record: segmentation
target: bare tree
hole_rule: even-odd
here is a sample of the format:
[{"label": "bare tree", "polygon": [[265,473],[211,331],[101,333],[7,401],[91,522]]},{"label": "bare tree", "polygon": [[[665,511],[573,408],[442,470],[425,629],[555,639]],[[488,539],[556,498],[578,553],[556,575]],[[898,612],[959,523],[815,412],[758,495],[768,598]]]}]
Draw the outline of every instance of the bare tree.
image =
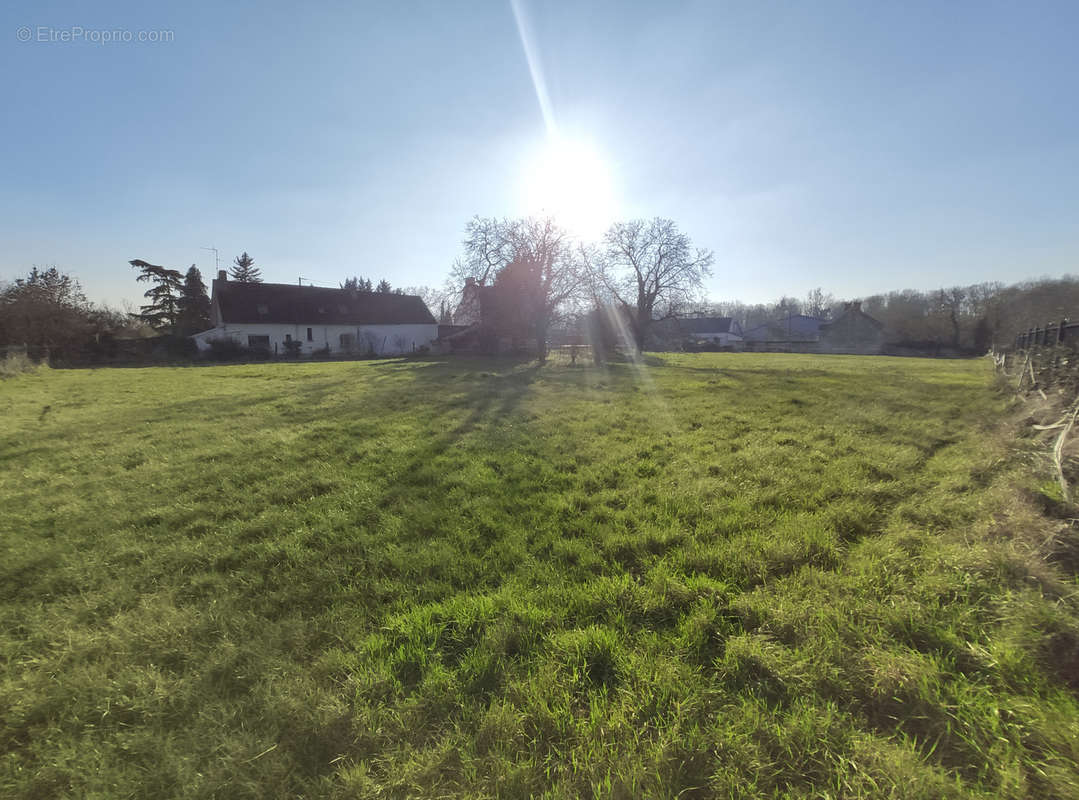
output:
[{"label": "bare tree", "polygon": [[626,315],[637,349],[642,349],[653,322],[677,315],[693,301],[700,290],[713,262],[713,253],[706,249],[692,247],[689,237],[679,231],[675,221],[655,217],[652,221],[637,220],[613,225],[605,234],[601,249],[583,250],[591,279]]},{"label": "bare tree", "polygon": [[1006,287],[1001,282],[986,282],[968,287],[968,311],[976,320],[975,325],[974,348],[981,350],[1001,344],[1002,334],[1006,326],[1005,322],[1008,304],[1004,300]]},{"label": "bare tree", "polygon": [[774,304],[774,315],[778,318],[786,319],[794,315],[802,314],[802,304],[798,299],[793,297],[784,295]]},{"label": "bare tree", "polygon": [[421,298],[427,307],[438,319],[439,323],[446,323],[449,318],[449,305],[452,299],[453,294],[445,289],[434,288],[426,285],[403,287],[402,294],[417,296]]},{"label": "bare tree", "polygon": [[958,348],[960,343],[960,316],[964,309],[964,304],[967,298],[967,292],[964,288],[956,286],[946,290],[942,288],[939,290],[938,301],[940,312],[946,316],[952,328],[952,347]]},{"label": "bare tree", "polygon": [[536,339],[539,359],[545,362],[548,330],[579,292],[583,283],[581,270],[567,233],[551,218],[530,217],[513,220],[475,217],[468,223],[464,243],[464,257],[454,264],[454,277],[462,282],[469,277],[483,283],[491,280],[500,290],[504,315],[530,328]]},{"label": "bare tree", "polygon": [[824,292],[820,286],[808,292],[803,306],[803,310],[806,315],[821,318],[826,317],[830,312],[832,307],[835,303],[835,298],[829,293]]},{"label": "bare tree", "polygon": [[463,284],[466,278],[473,278],[481,284],[493,281],[495,277],[513,258],[512,246],[506,234],[507,227],[513,223],[507,220],[498,220],[494,218],[482,218],[477,215],[467,223],[463,242],[464,256],[454,262],[452,269],[452,277],[458,285]]}]

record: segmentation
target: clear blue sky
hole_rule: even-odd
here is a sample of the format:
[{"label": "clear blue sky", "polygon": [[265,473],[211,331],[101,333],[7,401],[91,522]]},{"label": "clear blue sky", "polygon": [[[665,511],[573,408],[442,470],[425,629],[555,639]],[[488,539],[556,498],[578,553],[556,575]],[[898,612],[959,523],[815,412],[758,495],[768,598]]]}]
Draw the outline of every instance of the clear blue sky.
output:
[{"label": "clear blue sky", "polygon": [[[0,72],[5,90],[0,108],[0,280],[12,280],[36,264],[56,264],[79,277],[91,298],[115,303],[140,297],[128,259],[140,258],[183,269],[195,261],[210,278],[213,258],[202,246],[220,247],[223,262],[247,249],[270,281],[294,282],[299,275],[330,284],[356,272],[402,285],[442,284],[470,216],[521,214],[521,162],[540,147],[547,133],[515,17],[508,2],[350,3],[5,3],[0,11]],[[1079,272],[1079,3],[794,3],[565,3],[521,1],[558,130],[587,141],[610,167],[620,217],[666,215],[717,256],[711,297],[760,301],[821,286],[840,295]],[[37,41],[77,25],[85,30],[172,31],[171,43]],[[18,41],[20,27],[29,26],[33,40]]]}]

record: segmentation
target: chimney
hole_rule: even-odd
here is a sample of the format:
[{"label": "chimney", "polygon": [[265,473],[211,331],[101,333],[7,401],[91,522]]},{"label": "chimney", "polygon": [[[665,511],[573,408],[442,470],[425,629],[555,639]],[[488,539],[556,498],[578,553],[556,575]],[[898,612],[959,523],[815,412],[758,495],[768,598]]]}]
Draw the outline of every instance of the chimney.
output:
[{"label": "chimney", "polygon": [[226,282],[228,279],[226,270],[219,270],[217,279],[222,282]]}]

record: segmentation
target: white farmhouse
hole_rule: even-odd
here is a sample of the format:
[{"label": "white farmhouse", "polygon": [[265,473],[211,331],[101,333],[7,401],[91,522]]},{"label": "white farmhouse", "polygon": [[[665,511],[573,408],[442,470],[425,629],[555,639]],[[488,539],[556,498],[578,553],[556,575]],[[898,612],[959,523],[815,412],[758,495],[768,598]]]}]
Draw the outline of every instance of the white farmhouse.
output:
[{"label": "white farmhouse", "polygon": [[212,284],[211,321],[214,327],[192,336],[200,350],[208,350],[213,340],[229,340],[245,347],[283,354],[291,350],[308,354],[316,352],[391,355],[412,352],[429,345],[438,337],[438,324],[419,296],[278,284],[228,281],[226,271],[220,271]]},{"label": "white farmhouse", "polygon": [[743,331],[739,322],[729,317],[698,317],[677,319],[675,324],[678,331],[685,337],[699,343],[705,342],[726,347],[735,347],[743,343]]}]

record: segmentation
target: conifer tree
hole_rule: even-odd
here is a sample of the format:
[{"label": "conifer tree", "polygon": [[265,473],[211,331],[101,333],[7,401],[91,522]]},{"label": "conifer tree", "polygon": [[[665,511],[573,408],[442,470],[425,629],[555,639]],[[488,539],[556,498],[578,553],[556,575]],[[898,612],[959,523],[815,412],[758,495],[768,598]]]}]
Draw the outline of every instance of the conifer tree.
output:
[{"label": "conifer tree", "polygon": [[357,276],[352,276],[339,285],[342,289],[346,289],[363,292],[372,292],[372,283],[370,279]]},{"label": "conifer tree", "polygon": [[137,317],[155,328],[166,330],[171,333],[177,333],[180,313],[180,298],[183,288],[183,276],[179,271],[151,264],[141,259],[136,259],[129,262],[131,266],[140,270],[137,281],[151,283],[152,287],[144,293],[144,297],[150,300],[149,304],[140,306],[140,312]]},{"label": "conifer tree", "polygon": [[234,259],[234,264],[230,269],[229,275],[232,280],[239,282],[246,282],[255,283],[262,282],[261,273],[259,269],[254,266],[254,261],[245,250],[242,254]]},{"label": "conifer tree", "polygon": [[210,299],[198,268],[193,264],[186,273],[179,300],[179,324],[182,334],[188,335],[207,330],[211,327],[210,316]]}]

